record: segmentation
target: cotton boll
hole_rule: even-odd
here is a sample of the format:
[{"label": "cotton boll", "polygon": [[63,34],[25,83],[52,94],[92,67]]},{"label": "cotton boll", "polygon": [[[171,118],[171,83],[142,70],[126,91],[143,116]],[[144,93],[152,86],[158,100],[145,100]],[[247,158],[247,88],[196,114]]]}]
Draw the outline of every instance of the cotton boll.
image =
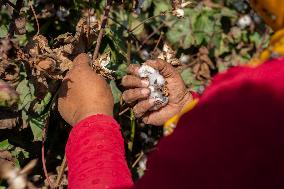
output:
[{"label": "cotton boll", "polygon": [[183,18],[184,16],[184,10],[182,9],[178,9],[173,11],[173,15],[177,16],[179,18]]},{"label": "cotton boll", "polygon": [[164,77],[161,75],[160,74],[158,71],[151,67],[147,65],[145,65],[141,66],[141,67],[138,72],[139,72],[139,76],[143,78],[148,78],[149,80],[150,85],[157,86],[155,85],[162,86],[166,83],[165,82]]},{"label": "cotton boll", "polygon": [[59,9],[60,10],[57,10],[56,14],[60,21],[66,21],[66,16],[67,18],[70,14],[70,11],[64,7],[60,6]]},{"label": "cotton boll", "polygon": [[238,21],[238,26],[242,28],[246,28],[246,27],[251,25],[252,23],[252,19],[249,15],[245,15],[241,17]]},{"label": "cotton boll", "polygon": [[146,50],[145,49],[140,51],[140,55],[141,59],[145,61],[149,59],[150,59],[150,53]]},{"label": "cotton boll", "polygon": [[151,77],[148,77],[149,81],[149,83],[150,85],[160,87],[164,85],[165,83],[164,77],[157,72],[158,73],[154,73],[149,76]]},{"label": "cotton boll", "polygon": [[182,64],[185,64],[189,63],[190,59],[190,56],[188,55],[182,54],[179,60]]},{"label": "cotton boll", "polygon": [[165,86],[166,83],[164,78],[158,71],[151,67],[146,65],[142,65],[144,66],[141,66],[138,72],[140,77],[142,78],[146,78],[149,80],[150,98],[155,100],[155,104],[157,104],[151,109],[153,110],[157,110],[164,106],[168,103],[168,97],[163,94],[162,90]]},{"label": "cotton boll", "polygon": [[144,78],[150,76],[148,75],[153,74],[158,71],[155,70],[155,69],[149,66],[145,65],[141,66],[141,67],[138,72],[140,77]]}]

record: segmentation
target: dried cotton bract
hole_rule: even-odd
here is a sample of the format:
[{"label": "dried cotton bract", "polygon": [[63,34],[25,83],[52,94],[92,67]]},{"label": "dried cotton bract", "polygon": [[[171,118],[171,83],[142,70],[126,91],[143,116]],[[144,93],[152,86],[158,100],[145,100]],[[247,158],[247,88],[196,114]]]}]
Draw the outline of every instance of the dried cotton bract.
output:
[{"label": "dried cotton bract", "polygon": [[114,77],[112,75],[115,71],[108,69],[107,66],[110,62],[111,58],[110,57],[110,53],[105,53],[103,54],[96,59],[93,65],[92,65],[94,69],[95,69],[97,73],[106,78],[110,79],[114,79]]},{"label": "dried cotton bract", "polygon": [[158,71],[151,67],[147,65],[142,65],[139,70],[139,76],[142,78],[146,78],[149,80],[150,98],[155,100],[155,106],[151,109],[153,110],[157,110],[164,106],[168,103],[168,98],[163,92],[165,88],[166,82],[164,78]]},{"label": "dried cotton bract", "polygon": [[184,0],[172,0],[173,14],[173,15],[178,17],[180,18],[184,18],[184,8],[192,3],[193,2],[189,1],[185,2]]}]

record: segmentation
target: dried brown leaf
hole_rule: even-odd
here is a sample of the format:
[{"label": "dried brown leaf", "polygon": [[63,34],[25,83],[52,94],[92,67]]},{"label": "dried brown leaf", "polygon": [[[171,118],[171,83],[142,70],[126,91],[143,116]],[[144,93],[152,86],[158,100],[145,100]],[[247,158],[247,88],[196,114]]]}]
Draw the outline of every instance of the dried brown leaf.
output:
[{"label": "dried brown leaf", "polygon": [[1,79],[6,80],[4,81],[9,81],[13,82],[17,80],[19,76],[20,70],[18,66],[14,63],[12,63],[7,61],[3,61],[1,62],[0,60],[0,75]]},{"label": "dried brown leaf", "polygon": [[25,29],[26,24],[26,20],[25,17],[20,17],[16,19],[15,20],[15,33],[19,35],[25,34],[26,32],[26,27]]},{"label": "dried brown leaf", "polygon": [[181,64],[180,60],[176,58],[176,53],[170,46],[167,42],[165,42],[163,47],[163,51],[159,54],[157,58],[159,58],[166,61],[172,65],[175,66],[181,66]]}]

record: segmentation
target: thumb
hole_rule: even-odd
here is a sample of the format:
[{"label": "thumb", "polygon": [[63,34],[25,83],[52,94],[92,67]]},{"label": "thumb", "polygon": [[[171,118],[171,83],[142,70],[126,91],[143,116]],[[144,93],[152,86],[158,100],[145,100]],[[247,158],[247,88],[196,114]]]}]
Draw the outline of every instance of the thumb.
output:
[{"label": "thumb", "polygon": [[76,67],[81,67],[81,66],[85,67],[86,66],[90,67],[89,64],[90,60],[91,61],[89,56],[85,53],[82,53],[80,54],[75,58],[73,62],[75,68]]}]

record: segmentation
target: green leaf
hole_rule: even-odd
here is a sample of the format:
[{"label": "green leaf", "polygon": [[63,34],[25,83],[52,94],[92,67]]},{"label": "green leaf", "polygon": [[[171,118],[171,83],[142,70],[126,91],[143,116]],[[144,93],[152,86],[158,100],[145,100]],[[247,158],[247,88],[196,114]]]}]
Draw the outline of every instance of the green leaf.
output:
[{"label": "green leaf", "polygon": [[34,141],[41,141],[42,139],[43,129],[45,125],[47,122],[47,120],[49,116],[48,116],[49,114],[47,113],[43,115],[38,117],[29,117],[28,122],[28,123],[30,126],[34,137]]},{"label": "green leaf", "polygon": [[3,26],[0,26],[0,38],[4,38],[8,36],[8,29],[5,25],[1,25]]},{"label": "green leaf", "polygon": [[111,79],[110,84],[111,89],[113,96],[114,100],[114,104],[116,104],[120,102],[121,95],[122,93],[117,87],[116,83],[112,80]]},{"label": "green leaf", "polygon": [[194,42],[193,39],[194,39],[192,33],[190,29],[190,20],[188,19],[183,19],[181,20],[177,20],[176,22],[167,33],[166,35],[168,40],[173,44],[178,47],[180,46],[185,49],[190,47],[193,43]]},{"label": "green leaf", "polygon": [[183,70],[181,74],[182,78],[187,86],[190,86],[191,85],[194,78],[191,68],[189,68],[184,70]]},{"label": "green leaf", "polygon": [[52,98],[52,94],[48,92],[44,98],[44,99],[38,102],[37,101],[33,107],[34,112],[40,115],[45,111],[46,107],[50,102]]},{"label": "green leaf", "polygon": [[155,0],[154,3],[155,6],[154,15],[158,15],[162,13],[163,12],[170,10],[171,10],[171,5],[168,0]]},{"label": "green leaf", "polygon": [[20,110],[24,108],[28,109],[30,105],[30,104],[35,98],[34,94],[33,96],[34,88],[33,86],[26,78],[21,81],[20,82],[17,87],[16,90],[20,95],[20,102],[18,108]]},{"label": "green leaf", "polygon": [[13,146],[9,143],[8,139],[1,141],[0,144],[0,150],[10,150]]},{"label": "green leaf", "polygon": [[149,7],[150,9],[151,3],[152,5],[152,0],[145,0],[142,5],[142,7],[141,7],[143,11],[146,11]]},{"label": "green leaf", "polygon": [[183,70],[181,74],[182,77],[185,83],[190,89],[191,90],[197,92],[203,91],[204,89],[204,87],[201,81],[196,80],[196,79],[193,73],[192,74],[192,69],[190,68],[186,68],[188,69]]},{"label": "green leaf", "polygon": [[[30,126],[34,137],[34,141],[41,141],[42,139],[42,130],[46,124],[49,116],[49,109],[48,111],[47,106],[52,98],[52,97],[51,93],[47,93],[43,100],[39,101],[38,102],[36,98],[34,95],[34,88],[32,84],[27,79],[23,79],[19,84],[17,88],[17,91],[20,95],[20,100],[21,102],[18,108],[21,110],[23,123],[24,127]],[[35,104],[33,104],[32,109],[34,111],[31,111],[31,102],[34,102],[35,100]]]},{"label": "green leaf", "polygon": [[213,43],[215,44],[214,53],[215,56],[218,57],[225,53],[230,52],[229,46],[226,42],[226,37],[228,37],[224,34],[220,34],[222,35],[216,36],[216,38],[214,38],[215,42]]},{"label": "green leaf", "polygon": [[20,162],[22,162],[26,160],[28,157],[29,159],[29,152],[28,152],[24,149],[19,147],[15,147],[11,152],[12,156],[16,159],[16,166],[20,168]]},{"label": "green leaf", "polygon": [[263,36],[261,36],[258,32],[254,32],[249,38],[251,42],[255,44],[256,47],[259,47],[260,46],[262,42]]},{"label": "green leaf", "polygon": [[28,33],[29,32],[33,32],[35,29],[33,24],[29,22],[27,22],[25,27]]},{"label": "green leaf", "polygon": [[5,82],[0,79],[0,107],[9,107],[13,106],[16,102],[18,102],[19,97],[17,93],[10,84],[9,84]]},{"label": "green leaf", "polygon": [[225,7],[224,6],[221,10],[221,12],[220,12],[222,16],[231,17],[229,18],[237,19],[238,17],[238,15],[236,11]]},{"label": "green leaf", "polygon": [[125,64],[120,64],[118,67],[116,73],[115,71],[116,78],[120,79],[127,74],[127,65]]}]

